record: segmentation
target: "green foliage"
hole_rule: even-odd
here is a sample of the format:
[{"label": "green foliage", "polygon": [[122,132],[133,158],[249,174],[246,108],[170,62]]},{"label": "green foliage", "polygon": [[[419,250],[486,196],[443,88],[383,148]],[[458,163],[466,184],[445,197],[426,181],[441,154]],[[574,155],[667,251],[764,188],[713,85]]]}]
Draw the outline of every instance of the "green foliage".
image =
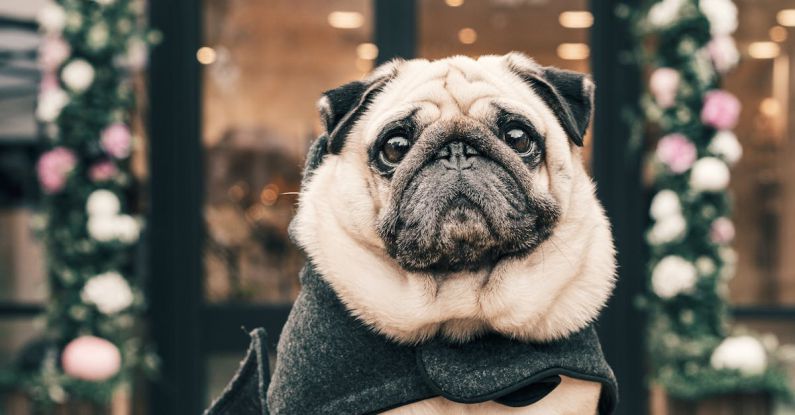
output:
[{"label": "green foliage", "polygon": [[[710,229],[714,219],[731,215],[731,202],[727,191],[708,192],[698,191],[691,186],[689,172],[674,172],[653,156],[649,162],[653,173],[652,194],[667,189],[677,193],[687,228],[682,237],[662,242],[649,240],[649,276],[663,257],[678,256],[696,265],[698,275],[694,288],[668,298],[656,295],[650,282],[647,296],[640,301],[649,317],[648,342],[652,380],[663,386],[670,396],[681,399],[696,400],[716,395],[744,392],[768,393],[787,400],[791,396],[786,376],[776,363],[776,350],[767,350],[769,357],[766,370],[760,374],[745,374],[738,370],[717,369],[710,363],[713,352],[731,332],[727,301],[727,284],[734,271],[734,256],[731,248],[710,238]],[[639,60],[650,72],[657,68],[672,68],[679,76],[675,102],[669,107],[659,104],[651,92],[644,95],[641,104],[650,135],[658,138],[674,133],[684,134],[695,146],[698,157],[719,157],[708,148],[717,130],[703,123],[700,116],[706,93],[720,87],[720,74],[713,65],[706,47],[712,38],[709,19],[699,9],[699,0],[684,0],[675,20],[661,26],[647,20],[647,8],[633,17],[642,50],[638,51]]]}]

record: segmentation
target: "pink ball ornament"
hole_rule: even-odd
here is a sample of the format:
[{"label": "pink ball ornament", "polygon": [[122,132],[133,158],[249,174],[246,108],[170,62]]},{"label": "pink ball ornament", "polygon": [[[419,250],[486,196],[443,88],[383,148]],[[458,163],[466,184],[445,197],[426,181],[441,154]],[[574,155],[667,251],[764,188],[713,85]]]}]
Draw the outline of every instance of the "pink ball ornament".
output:
[{"label": "pink ball ornament", "polygon": [[706,93],[703,106],[701,113],[701,119],[704,124],[715,127],[716,129],[725,130],[734,128],[737,124],[741,108],[739,100],[732,94],[723,90],[713,90]]},{"label": "pink ball ornament", "polygon": [[656,150],[656,156],[671,172],[679,174],[688,170],[693,164],[697,157],[697,151],[695,146],[688,138],[681,134],[677,133],[673,133],[665,136],[659,140]]},{"label": "pink ball ornament", "polygon": [[129,157],[131,150],[131,133],[128,127],[122,123],[114,123],[105,128],[102,132],[100,142],[101,146],[106,153],[118,159],[123,159]]},{"label": "pink ball ornament", "polygon": [[62,63],[71,55],[71,49],[68,43],[60,36],[47,36],[42,42],[39,49],[39,61],[41,66],[45,71],[50,72],[55,71],[61,63]]},{"label": "pink ball ornament", "polygon": [[104,381],[111,378],[119,372],[121,365],[121,355],[119,349],[112,343],[107,340],[98,337],[86,335],[72,340],[64,349],[61,357],[61,361],[64,373],[71,377],[82,380],[95,382]]},{"label": "pink ball ornament", "polygon": [[657,68],[651,75],[649,83],[650,83],[650,90],[660,108],[670,108],[675,102],[677,91],[680,81],[680,76],[679,72],[671,68]]}]

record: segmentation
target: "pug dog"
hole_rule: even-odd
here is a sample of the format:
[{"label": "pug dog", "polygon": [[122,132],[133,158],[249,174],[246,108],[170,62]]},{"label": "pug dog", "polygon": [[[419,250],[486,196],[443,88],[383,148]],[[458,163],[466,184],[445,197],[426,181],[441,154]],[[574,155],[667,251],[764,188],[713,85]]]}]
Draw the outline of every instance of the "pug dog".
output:
[{"label": "pug dog", "polygon": [[439,60],[396,60],[378,67],[369,77],[326,92],[317,104],[326,132],[312,145],[291,233],[310,261],[302,276],[303,288],[280,338],[274,374],[267,387],[267,370],[259,369],[260,410],[276,414],[579,414],[612,413],[617,398],[616,383],[591,325],[610,296],[615,282],[615,259],[610,227],[581,159],[583,140],[592,112],[594,85],[587,75],[542,66],[519,52],[502,56],[456,57]]}]

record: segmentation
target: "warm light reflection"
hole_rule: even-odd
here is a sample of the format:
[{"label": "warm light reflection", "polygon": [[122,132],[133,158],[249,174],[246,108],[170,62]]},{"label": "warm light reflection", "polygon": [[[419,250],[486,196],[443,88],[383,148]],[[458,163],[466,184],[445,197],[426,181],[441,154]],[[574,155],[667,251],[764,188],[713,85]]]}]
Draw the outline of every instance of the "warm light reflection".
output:
[{"label": "warm light reflection", "polygon": [[776,57],[780,54],[780,49],[779,45],[773,42],[766,41],[762,42],[752,42],[748,47],[748,53],[752,58],[759,59],[771,59]]},{"label": "warm light reflection", "polygon": [[557,54],[561,59],[568,60],[581,60],[589,58],[590,50],[587,44],[581,43],[561,43],[557,48]]},{"label": "warm light reflection", "polygon": [[559,15],[559,21],[560,25],[566,28],[580,29],[592,27],[593,23],[593,15],[587,11],[565,11]]},{"label": "warm light reflection", "polygon": [[787,9],[777,12],[777,21],[781,26],[795,27],[795,9]]},{"label": "warm light reflection", "polygon": [[196,53],[196,57],[199,63],[204,64],[202,65],[207,65],[211,64],[215,62],[217,56],[216,52],[213,48],[205,46],[198,49]]},{"label": "warm light reflection", "polygon": [[360,59],[369,60],[374,60],[378,55],[378,48],[375,44],[371,43],[362,43],[357,46],[356,51],[357,55]]},{"label": "warm light reflection", "polygon": [[464,4],[464,0],[445,0],[445,2],[448,6],[453,7],[458,7]]},{"label": "warm light reflection", "polygon": [[787,28],[780,26],[773,26],[769,31],[769,35],[771,39],[776,42],[785,42],[788,36]]},{"label": "warm light reflection", "polygon": [[477,32],[472,28],[464,28],[458,31],[458,38],[461,43],[466,44],[472,44],[476,42],[477,38]]},{"label": "warm light reflection", "polygon": [[760,113],[768,117],[773,118],[778,116],[781,112],[781,106],[779,101],[772,97],[767,97],[760,102],[759,109]]},{"label": "warm light reflection", "polygon": [[327,19],[329,24],[330,25],[335,28],[342,29],[354,29],[362,27],[364,23],[364,17],[360,12],[340,11],[334,11],[329,14]]}]

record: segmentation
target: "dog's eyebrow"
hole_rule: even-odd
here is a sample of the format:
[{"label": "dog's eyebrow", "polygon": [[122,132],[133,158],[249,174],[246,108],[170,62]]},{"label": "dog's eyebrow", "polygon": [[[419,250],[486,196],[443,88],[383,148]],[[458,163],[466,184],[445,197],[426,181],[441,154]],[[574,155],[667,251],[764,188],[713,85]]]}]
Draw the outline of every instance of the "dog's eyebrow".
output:
[{"label": "dog's eyebrow", "polygon": [[384,135],[397,128],[406,128],[414,130],[418,127],[417,125],[416,114],[422,107],[415,105],[398,114],[389,122],[385,123],[378,135],[376,142]]}]

